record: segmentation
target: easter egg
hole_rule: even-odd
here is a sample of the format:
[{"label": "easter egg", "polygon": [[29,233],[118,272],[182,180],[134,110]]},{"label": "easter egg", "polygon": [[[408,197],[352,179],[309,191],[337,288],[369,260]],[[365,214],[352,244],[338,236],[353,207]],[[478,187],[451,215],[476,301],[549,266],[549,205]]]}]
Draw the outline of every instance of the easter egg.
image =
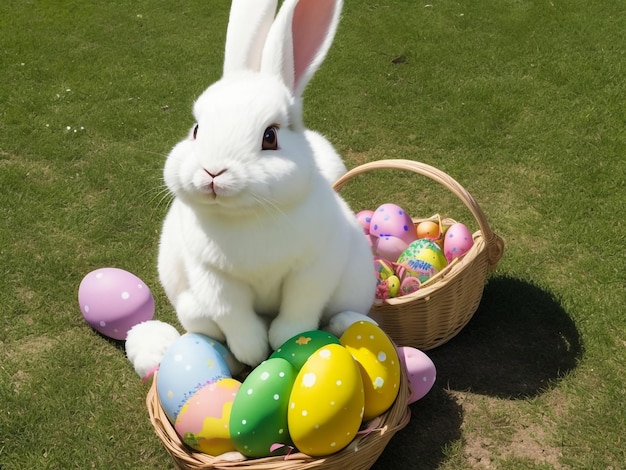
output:
[{"label": "easter egg", "polygon": [[157,376],[157,393],[162,407],[169,419],[174,423],[180,411],[189,398],[205,385],[226,378],[230,378],[231,374],[222,354],[217,350],[225,347],[217,341],[207,336],[196,333],[186,333],[173,342],[163,355]]},{"label": "easter egg", "polygon": [[91,327],[105,336],[118,340],[124,340],[128,331],[135,325],[153,319],[155,308],[155,303],[150,290],[143,281],[133,274],[121,269],[108,267],[95,270],[87,274],[80,283],[78,291],[78,300],[82,314]]},{"label": "easter egg", "polygon": [[408,244],[417,239],[417,234],[412,219],[399,205],[389,203],[379,206],[371,217],[370,226],[370,234],[377,237],[391,236],[401,239]]},{"label": "easter egg", "polygon": [[384,413],[393,403],[398,395],[401,376],[401,364],[395,347],[385,332],[374,323],[361,321],[353,324],[344,332],[340,339],[345,348],[350,352],[359,365],[364,388],[364,420],[371,419]]},{"label": "easter egg", "polygon": [[454,259],[462,256],[470,250],[474,243],[472,234],[468,228],[462,223],[455,223],[448,228],[446,232],[443,244],[443,251],[448,262],[450,262]]},{"label": "easter egg", "polygon": [[400,289],[401,283],[399,279],[396,275],[392,275],[387,279],[388,293],[389,297],[396,297],[400,293]]},{"label": "easter egg", "polygon": [[313,330],[294,336],[288,340],[269,357],[272,358],[283,358],[292,364],[296,371],[299,371],[311,355],[321,347],[330,344],[340,344],[339,339],[330,333],[319,330]]},{"label": "easter egg", "polygon": [[176,431],[184,442],[195,450],[211,455],[219,455],[223,453],[236,450],[230,436],[229,421],[234,400],[241,385],[240,381],[230,378],[225,378],[204,386],[189,398],[180,410],[174,425]]},{"label": "easter egg", "polygon": [[375,255],[389,261],[393,261],[397,260],[401,253],[408,247],[408,243],[399,237],[391,236],[382,236],[373,238],[372,247]]},{"label": "easter egg", "polygon": [[362,210],[356,214],[356,217],[362,227],[365,234],[369,236],[370,228],[371,218],[374,212],[371,210]]},{"label": "easter egg", "polygon": [[431,220],[426,220],[421,222],[416,226],[417,234],[418,239],[425,238],[433,241],[438,239],[440,235],[440,226],[435,222]]},{"label": "easter egg", "polygon": [[247,457],[259,457],[270,456],[272,445],[279,443],[287,445],[291,443],[287,419],[289,399],[297,373],[293,366],[283,358],[276,357],[268,359],[252,370],[243,383],[234,401],[230,419],[231,438],[237,450]]},{"label": "easter egg", "polygon": [[411,243],[408,247],[399,257],[397,262],[405,266],[416,277],[422,282],[438,272],[448,264],[446,258],[440,247],[433,241],[426,239],[418,239]]},{"label": "easter egg", "polygon": [[356,363],[349,351],[341,345],[330,344],[321,348],[310,357],[299,372],[292,390],[288,412],[288,422],[290,434],[293,442],[300,451],[312,456],[322,456],[332,454],[347,446],[354,438],[358,432],[363,415],[364,397],[363,385],[360,372]]},{"label": "easter egg", "polygon": [[408,401],[410,404],[424,397],[430,391],[436,380],[436,369],[433,362],[424,352],[412,347],[403,346],[397,348],[398,355],[401,362],[406,369],[408,378],[412,389],[412,393]]},{"label": "easter egg", "polygon": [[438,271],[435,267],[428,263],[424,261],[420,260],[408,260],[401,263],[406,267],[407,275],[411,277],[417,278],[420,283],[427,281],[430,277],[434,276]]}]

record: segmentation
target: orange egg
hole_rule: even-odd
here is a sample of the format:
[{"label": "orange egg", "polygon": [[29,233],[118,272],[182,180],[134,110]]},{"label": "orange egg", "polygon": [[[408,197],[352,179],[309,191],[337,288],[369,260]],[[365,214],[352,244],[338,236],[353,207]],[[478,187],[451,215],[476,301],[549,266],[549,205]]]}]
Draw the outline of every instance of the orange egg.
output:
[{"label": "orange egg", "polygon": [[424,238],[432,240],[437,240],[440,235],[440,229],[439,225],[435,222],[430,220],[426,220],[421,222],[417,225],[417,234],[418,238]]}]

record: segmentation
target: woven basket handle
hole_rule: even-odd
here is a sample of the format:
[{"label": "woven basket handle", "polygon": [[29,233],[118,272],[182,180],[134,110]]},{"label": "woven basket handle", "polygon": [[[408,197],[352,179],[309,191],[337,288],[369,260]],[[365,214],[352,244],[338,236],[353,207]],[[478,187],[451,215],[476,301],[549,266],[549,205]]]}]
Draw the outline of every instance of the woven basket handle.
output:
[{"label": "woven basket handle", "polygon": [[490,264],[493,268],[501,257],[503,252],[504,244],[502,240],[492,231],[484,213],[471,194],[453,178],[444,172],[432,166],[420,162],[403,159],[384,159],[366,163],[351,169],[334,183],[333,188],[338,191],[351,179],[360,174],[374,170],[381,169],[395,169],[411,171],[420,175],[425,176],[445,187],[460,199],[472,214],[478,223],[483,237],[487,243]]}]

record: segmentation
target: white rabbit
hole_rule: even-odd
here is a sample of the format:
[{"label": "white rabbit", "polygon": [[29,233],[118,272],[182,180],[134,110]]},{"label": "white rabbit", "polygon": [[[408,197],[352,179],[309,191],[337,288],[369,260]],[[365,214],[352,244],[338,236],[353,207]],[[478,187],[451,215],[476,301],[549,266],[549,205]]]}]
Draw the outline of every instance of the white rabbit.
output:
[{"label": "white rabbit", "polygon": [[[325,327],[338,336],[353,322],[366,319],[375,294],[376,282],[371,251],[353,212],[330,185],[346,168],[326,138],[304,127],[302,116],[302,92],[328,52],[339,20],[342,0],[285,0],[275,19],[277,0],[233,0],[228,28],[223,77],[198,97],[193,110],[196,121],[187,138],[173,148],[165,163],[164,180],[174,199],[163,224],[158,263],[160,280],[182,326],[189,332],[202,333],[226,343],[237,360],[254,367],[265,359],[271,351],[299,332]],[[135,342],[150,335],[150,325],[142,324],[142,334],[128,335]],[[136,370],[146,371],[151,364],[135,365]],[[130,345],[133,350],[141,349],[141,345]]]}]

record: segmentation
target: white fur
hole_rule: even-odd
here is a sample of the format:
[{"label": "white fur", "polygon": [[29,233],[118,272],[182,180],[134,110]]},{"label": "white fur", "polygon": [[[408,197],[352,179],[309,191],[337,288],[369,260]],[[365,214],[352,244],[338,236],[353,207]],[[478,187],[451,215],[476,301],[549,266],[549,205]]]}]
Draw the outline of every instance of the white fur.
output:
[{"label": "white fur", "polygon": [[[318,133],[303,128],[300,94],[325,57],[339,20],[340,1],[286,0],[268,33],[264,26],[268,19],[248,18],[264,45],[262,57],[254,56],[256,47],[244,53],[233,52],[237,30],[245,30],[245,1],[234,1],[231,13],[223,78],[207,89],[196,101],[193,112],[197,123],[187,138],[173,148],[165,164],[164,181],[175,197],[163,225],[158,262],[159,277],[183,327],[190,332],[202,333],[226,343],[236,358],[254,367],[265,359],[269,353],[295,334],[325,326],[338,336],[353,322],[365,319],[374,298],[376,282],[370,249],[354,214],[330,185],[346,168],[330,143]],[[261,150],[265,130],[273,126],[278,129],[278,149]],[[317,24],[301,25],[309,18],[316,18]],[[271,2],[266,1],[262,11],[271,11]],[[240,41],[249,45],[255,41],[248,37]],[[303,28],[309,35],[299,33]]]},{"label": "white fur", "polygon": [[137,324],[128,331],[126,339],[125,348],[128,359],[133,363],[135,370],[140,377],[145,377],[157,367],[160,363],[163,355],[170,345],[179,338],[180,334],[174,327],[166,323],[156,320],[152,320]]},{"label": "white fur", "polygon": [[229,26],[227,31],[224,70],[225,74],[240,70],[259,70],[262,49],[267,35],[274,19],[278,0],[233,0],[229,18]]}]

